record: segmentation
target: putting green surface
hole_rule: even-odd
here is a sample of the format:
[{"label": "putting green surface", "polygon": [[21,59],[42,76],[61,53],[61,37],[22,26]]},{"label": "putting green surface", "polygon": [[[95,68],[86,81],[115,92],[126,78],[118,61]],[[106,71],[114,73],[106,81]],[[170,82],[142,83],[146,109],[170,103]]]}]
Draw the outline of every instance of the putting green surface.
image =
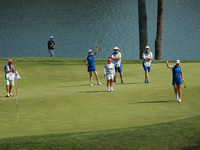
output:
[{"label": "putting green surface", "polygon": [[[117,84],[114,85],[115,92],[107,92],[106,80],[103,76],[103,67],[107,60],[100,59],[96,61],[96,65],[102,86],[98,86],[94,77],[94,86],[89,86],[89,76],[87,72],[87,67],[82,64],[82,59],[77,59],[57,58],[53,59],[47,58],[13,58],[13,63],[18,71],[22,79],[17,81],[18,87],[19,113],[19,120],[17,123],[16,112],[16,96],[10,98],[6,98],[5,83],[4,74],[2,70],[0,73],[0,115],[0,139],[9,137],[39,135],[59,133],[94,131],[110,129],[124,128],[154,124],[189,118],[200,115],[200,88],[199,86],[200,80],[199,76],[200,72],[199,67],[200,63],[199,61],[180,64],[183,69],[183,74],[185,78],[187,88],[182,88],[182,103],[178,103],[175,97],[171,83],[172,77],[171,70],[167,68],[165,64],[157,62],[152,64],[149,84],[144,84],[144,72],[141,64],[127,61],[123,66],[124,80],[125,84],[120,84],[119,74],[117,77]],[[3,71],[4,66],[7,62],[7,59],[0,59],[0,67]],[[15,86],[12,93],[15,94]]]}]

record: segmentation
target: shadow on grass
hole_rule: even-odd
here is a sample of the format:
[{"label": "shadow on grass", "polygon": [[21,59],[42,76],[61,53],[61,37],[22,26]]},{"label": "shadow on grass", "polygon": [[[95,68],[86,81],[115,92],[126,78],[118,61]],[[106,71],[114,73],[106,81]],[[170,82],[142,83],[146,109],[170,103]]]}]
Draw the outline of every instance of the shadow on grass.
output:
[{"label": "shadow on grass", "polygon": [[133,83],[123,83],[126,84],[144,84],[144,82],[135,82]]},{"label": "shadow on grass", "polygon": [[0,96],[1,97],[5,97],[6,99],[6,96]]},{"label": "shadow on grass", "polygon": [[95,93],[108,92],[106,91],[84,91],[80,92],[77,93]]},{"label": "shadow on grass", "polygon": [[199,150],[200,148],[200,143],[199,145],[187,147],[184,147],[180,150]]},{"label": "shadow on grass", "polygon": [[63,86],[58,86],[59,88],[70,87],[79,87],[86,86],[90,86],[90,84],[83,84],[79,85],[75,85]]},{"label": "shadow on grass", "polygon": [[[122,83],[125,84],[144,84],[144,82],[140,82],[128,83],[124,82],[126,83]],[[113,84],[122,84],[121,82],[114,83],[113,81]]]},{"label": "shadow on grass", "polygon": [[136,104],[149,103],[178,103],[178,101],[174,100],[170,100],[166,101],[162,100],[164,101],[146,101],[133,103],[128,103],[131,104]]}]

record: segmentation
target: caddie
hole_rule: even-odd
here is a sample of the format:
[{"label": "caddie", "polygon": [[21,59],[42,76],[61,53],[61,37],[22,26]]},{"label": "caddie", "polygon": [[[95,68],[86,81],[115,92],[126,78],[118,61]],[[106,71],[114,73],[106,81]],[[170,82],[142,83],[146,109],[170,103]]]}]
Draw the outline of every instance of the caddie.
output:
[{"label": "caddie", "polygon": [[14,86],[15,70],[16,72],[14,65],[11,63],[13,63],[12,59],[9,59],[8,61],[8,65],[7,63],[4,68],[6,83],[6,89],[7,93],[6,97],[15,96],[11,93],[12,89],[12,86]]},{"label": "caddie", "polygon": [[[114,47],[113,50],[114,51],[111,56],[112,60],[112,62],[115,66],[115,73],[117,72],[118,71],[120,75],[122,85],[124,83],[123,80],[122,68],[121,61],[121,53],[119,52],[119,48],[118,47]],[[114,81],[116,84],[116,74],[115,74],[114,79],[113,83]]]},{"label": "caddie", "polygon": [[150,49],[150,47],[148,46],[145,47],[145,52],[143,54],[143,66],[145,73],[145,83],[149,83],[149,74],[151,66],[151,63],[153,59],[153,53],[149,51]]}]

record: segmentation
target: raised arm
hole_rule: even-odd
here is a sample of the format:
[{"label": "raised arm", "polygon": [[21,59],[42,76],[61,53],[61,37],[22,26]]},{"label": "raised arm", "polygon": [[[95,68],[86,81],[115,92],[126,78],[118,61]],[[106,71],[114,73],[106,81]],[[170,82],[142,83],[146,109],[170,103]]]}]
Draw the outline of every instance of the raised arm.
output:
[{"label": "raised arm", "polygon": [[170,67],[167,59],[166,63],[167,67],[171,69],[173,68],[171,65]]},{"label": "raised arm", "polygon": [[98,51],[98,44],[96,44],[96,50],[94,54],[95,57]]}]

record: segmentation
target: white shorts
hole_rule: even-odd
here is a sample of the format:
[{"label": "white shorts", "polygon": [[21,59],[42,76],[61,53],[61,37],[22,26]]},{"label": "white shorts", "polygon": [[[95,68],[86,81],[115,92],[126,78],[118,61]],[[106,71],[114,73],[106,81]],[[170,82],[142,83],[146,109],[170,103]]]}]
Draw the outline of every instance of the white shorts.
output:
[{"label": "white shorts", "polygon": [[14,80],[6,80],[6,85],[13,86],[14,86]]},{"label": "white shorts", "polygon": [[114,75],[106,75],[106,79],[108,80],[112,79],[113,80],[114,79]]}]

